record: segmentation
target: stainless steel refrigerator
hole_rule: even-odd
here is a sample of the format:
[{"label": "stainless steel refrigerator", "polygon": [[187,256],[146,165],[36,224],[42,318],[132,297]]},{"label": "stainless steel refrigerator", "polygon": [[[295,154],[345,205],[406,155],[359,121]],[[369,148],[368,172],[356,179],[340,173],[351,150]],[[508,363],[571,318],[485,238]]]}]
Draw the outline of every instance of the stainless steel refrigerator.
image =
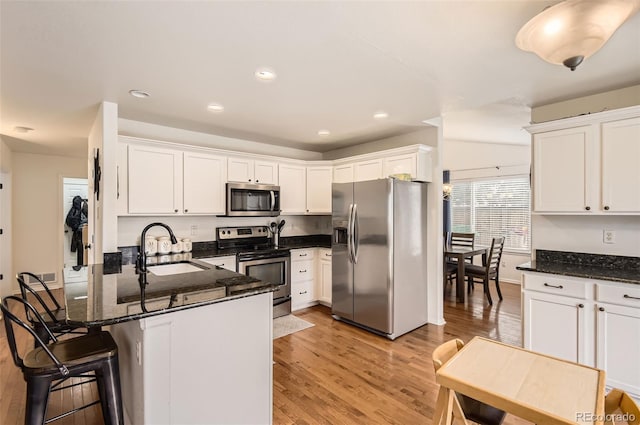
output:
[{"label": "stainless steel refrigerator", "polygon": [[427,270],[426,259],[427,241],[426,237],[427,221],[427,184],[391,179],[381,179],[369,181],[333,184],[332,205],[332,313],[334,318],[354,324],[393,339],[427,323]]}]

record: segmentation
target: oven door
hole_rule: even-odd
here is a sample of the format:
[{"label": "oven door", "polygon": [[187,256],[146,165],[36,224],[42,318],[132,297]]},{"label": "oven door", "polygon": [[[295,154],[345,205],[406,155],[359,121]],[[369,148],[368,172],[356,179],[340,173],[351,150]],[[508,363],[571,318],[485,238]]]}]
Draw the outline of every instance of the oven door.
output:
[{"label": "oven door", "polygon": [[239,259],[238,264],[238,272],[257,279],[279,285],[279,289],[273,292],[274,304],[280,303],[282,298],[290,298],[291,293],[290,276],[290,263],[289,256],[283,257],[256,259],[251,259],[247,260]]}]

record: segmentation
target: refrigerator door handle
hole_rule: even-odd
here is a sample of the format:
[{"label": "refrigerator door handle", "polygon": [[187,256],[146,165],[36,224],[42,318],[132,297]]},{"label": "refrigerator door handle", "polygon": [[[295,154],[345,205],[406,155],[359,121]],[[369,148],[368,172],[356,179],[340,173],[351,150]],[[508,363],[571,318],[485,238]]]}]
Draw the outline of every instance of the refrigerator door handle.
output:
[{"label": "refrigerator door handle", "polygon": [[348,257],[350,262],[353,263],[354,258],[353,257],[352,234],[352,220],[353,208],[353,204],[350,204],[349,209],[348,221],[347,228],[347,247]]},{"label": "refrigerator door handle", "polygon": [[353,243],[352,241],[354,264],[357,264],[358,259],[359,243],[359,220],[357,210],[357,204],[354,204],[353,209],[353,225],[352,223],[353,230]]}]

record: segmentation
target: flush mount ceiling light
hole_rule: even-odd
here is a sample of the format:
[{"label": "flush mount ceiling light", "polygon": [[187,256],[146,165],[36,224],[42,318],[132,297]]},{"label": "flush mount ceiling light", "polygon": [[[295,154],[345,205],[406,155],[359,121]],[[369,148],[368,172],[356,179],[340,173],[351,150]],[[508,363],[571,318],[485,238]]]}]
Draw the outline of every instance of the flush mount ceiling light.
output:
[{"label": "flush mount ceiling light", "polygon": [[389,114],[383,111],[378,111],[380,112],[377,112],[372,116],[376,119],[383,119],[388,118]]},{"label": "flush mount ceiling light", "polygon": [[257,79],[261,81],[271,81],[275,80],[277,76],[275,72],[272,70],[268,68],[260,68],[256,70],[255,74],[254,74]]},{"label": "flush mount ceiling light", "polygon": [[27,133],[31,131],[34,131],[34,129],[29,127],[23,126],[15,126],[13,130],[19,133]]},{"label": "flush mount ceiling light", "polygon": [[319,130],[317,134],[320,136],[329,136],[331,134],[329,130]]},{"label": "flush mount ceiling light", "polygon": [[147,92],[140,90],[131,90],[130,89],[129,94],[137,98],[146,98],[150,97],[150,94]]},{"label": "flush mount ceiling light", "polygon": [[218,113],[219,112],[223,112],[224,110],[224,106],[220,104],[214,103],[212,103],[208,105],[207,108],[209,111]]},{"label": "flush mount ceiling light", "polygon": [[520,49],[534,53],[547,62],[554,64],[563,64],[573,71],[584,59],[589,57],[601,48],[618,28],[631,16],[640,9],[640,0],[609,0],[605,1],[583,0],[567,0],[547,8],[533,18],[521,28],[516,37],[516,44]]}]

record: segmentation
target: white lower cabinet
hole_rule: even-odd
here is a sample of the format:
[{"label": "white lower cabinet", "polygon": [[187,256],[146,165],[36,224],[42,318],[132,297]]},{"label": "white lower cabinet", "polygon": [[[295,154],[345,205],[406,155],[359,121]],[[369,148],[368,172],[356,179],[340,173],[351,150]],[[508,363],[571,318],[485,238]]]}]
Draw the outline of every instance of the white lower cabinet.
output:
[{"label": "white lower cabinet", "polygon": [[291,250],[291,285],[292,311],[308,307],[316,304],[315,283],[315,248],[307,248],[305,249],[299,249]]},{"label": "white lower cabinet", "polygon": [[318,251],[318,276],[317,278],[318,300],[322,305],[331,306],[332,302],[332,276],[331,249],[323,248],[319,248]]},{"label": "white lower cabinet", "polygon": [[640,289],[639,285],[530,272],[524,272],[523,277],[523,342],[524,348],[602,369],[606,372],[607,387],[623,389],[636,399],[640,399],[640,328]]},{"label": "white lower cabinet", "polygon": [[231,255],[229,256],[222,256],[203,258],[198,258],[197,260],[216,266],[229,270],[236,272],[237,271],[236,262],[236,255]]}]

